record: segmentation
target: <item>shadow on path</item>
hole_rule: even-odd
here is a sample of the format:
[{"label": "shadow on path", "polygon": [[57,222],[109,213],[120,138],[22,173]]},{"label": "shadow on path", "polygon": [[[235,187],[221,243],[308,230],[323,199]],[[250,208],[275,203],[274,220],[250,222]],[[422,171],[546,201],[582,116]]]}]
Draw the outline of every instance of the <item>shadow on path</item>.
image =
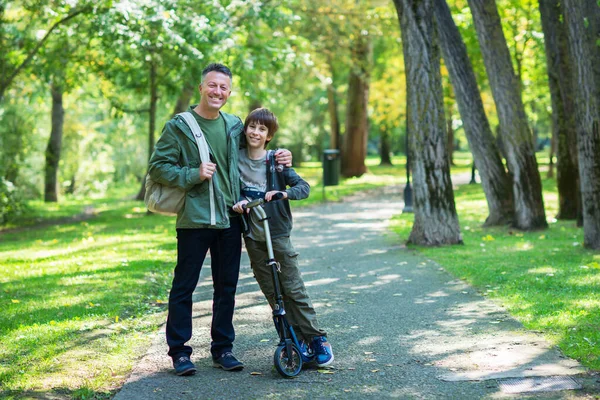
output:
[{"label": "shadow on path", "polygon": [[590,390],[585,392],[564,391],[547,394],[511,395],[500,392],[497,379],[507,377],[574,375],[585,377],[584,370],[577,362],[565,358],[536,334],[525,330],[501,308],[482,296],[463,282],[452,277],[438,265],[406,249],[387,228],[388,219],[402,210],[401,188],[389,188],[384,191],[356,195],[340,203],[329,203],[295,211],[294,245],[300,253],[303,275],[322,327],[327,331],[335,353],[334,367],[326,372],[306,369],[296,379],[284,380],[273,370],[272,359],[277,339],[269,309],[253,278],[247,257],[243,258],[235,319],[237,337],[234,350],[247,366],[242,372],[230,373],[212,368],[209,351],[212,292],[209,266],[205,267],[195,295],[194,316],[193,359],[199,370],[195,376],[183,378],[173,375],[162,328],[156,335],[154,343],[115,398],[119,400],[180,399],[338,399],[392,398],[411,399],[475,399],[516,398],[591,399]]}]

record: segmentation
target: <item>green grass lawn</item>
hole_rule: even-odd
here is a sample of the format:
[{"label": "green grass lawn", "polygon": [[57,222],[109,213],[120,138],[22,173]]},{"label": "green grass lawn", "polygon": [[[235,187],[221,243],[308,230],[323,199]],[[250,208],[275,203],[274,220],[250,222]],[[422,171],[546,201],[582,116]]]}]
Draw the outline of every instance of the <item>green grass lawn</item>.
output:
[{"label": "green grass lawn", "polygon": [[[559,346],[565,354],[580,361],[584,366],[600,371],[600,254],[583,249],[583,230],[576,227],[574,221],[557,221],[554,217],[557,213],[557,195],[554,181],[545,179],[544,184],[544,199],[549,227],[546,231],[530,232],[520,232],[506,227],[486,228],[481,227],[487,215],[487,204],[480,185],[463,185],[455,192],[455,196],[464,245],[433,248],[417,248],[420,253],[437,262],[452,274],[467,281],[474,286],[484,295],[500,303],[528,329],[543,332],[548,339]],[[404,214],[394,218],[394,229],[404,242],[408,238],[413,220],[412,214]]]}]

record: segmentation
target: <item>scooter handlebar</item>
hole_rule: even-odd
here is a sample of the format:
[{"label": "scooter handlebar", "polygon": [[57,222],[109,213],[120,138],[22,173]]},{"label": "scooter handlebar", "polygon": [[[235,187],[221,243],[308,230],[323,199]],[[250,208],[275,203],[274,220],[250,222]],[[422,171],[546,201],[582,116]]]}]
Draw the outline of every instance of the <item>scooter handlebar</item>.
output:
[{"label": "scooter handlebar", "polygon": [[[242,206],[243,211],[244,210],[254,208],[260,205],[262,205],[266,202],[263,198],[259,198],[253,200]],[[284,196],[283,193],[279,192],[272,196],[271,201],[281,200]]]}]

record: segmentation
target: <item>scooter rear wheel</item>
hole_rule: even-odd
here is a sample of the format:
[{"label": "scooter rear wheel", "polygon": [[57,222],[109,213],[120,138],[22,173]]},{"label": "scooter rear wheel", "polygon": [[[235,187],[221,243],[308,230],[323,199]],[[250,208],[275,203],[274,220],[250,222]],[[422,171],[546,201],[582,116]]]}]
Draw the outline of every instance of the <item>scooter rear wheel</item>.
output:
[{"label": "scooter rear wheel", "polygon": [[297,376],[301,372],[303,363],[300,352],[299,351],[295,344],[292,347],[291,355],[286,354],[288,353],[285,345],[279,345],[276,350],[274,356],[274,365],[279,374],[286,378],[291,378]]}]

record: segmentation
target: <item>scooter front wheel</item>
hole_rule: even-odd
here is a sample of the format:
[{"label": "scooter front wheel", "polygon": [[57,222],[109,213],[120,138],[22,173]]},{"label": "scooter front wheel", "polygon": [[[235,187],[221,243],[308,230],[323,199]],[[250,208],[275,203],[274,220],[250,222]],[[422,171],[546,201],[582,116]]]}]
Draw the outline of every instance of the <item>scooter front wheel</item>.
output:
[{"label": "scooter front wheel", "polygon": [[283,344],[278,346],[275,352],[274,357],[274,365],[279,374],[287,378],[291,378],[297,376],[301,372],[303,363],[300,352],[294,343],[292,346],[291,354],[289,356],[285,345]]}]

